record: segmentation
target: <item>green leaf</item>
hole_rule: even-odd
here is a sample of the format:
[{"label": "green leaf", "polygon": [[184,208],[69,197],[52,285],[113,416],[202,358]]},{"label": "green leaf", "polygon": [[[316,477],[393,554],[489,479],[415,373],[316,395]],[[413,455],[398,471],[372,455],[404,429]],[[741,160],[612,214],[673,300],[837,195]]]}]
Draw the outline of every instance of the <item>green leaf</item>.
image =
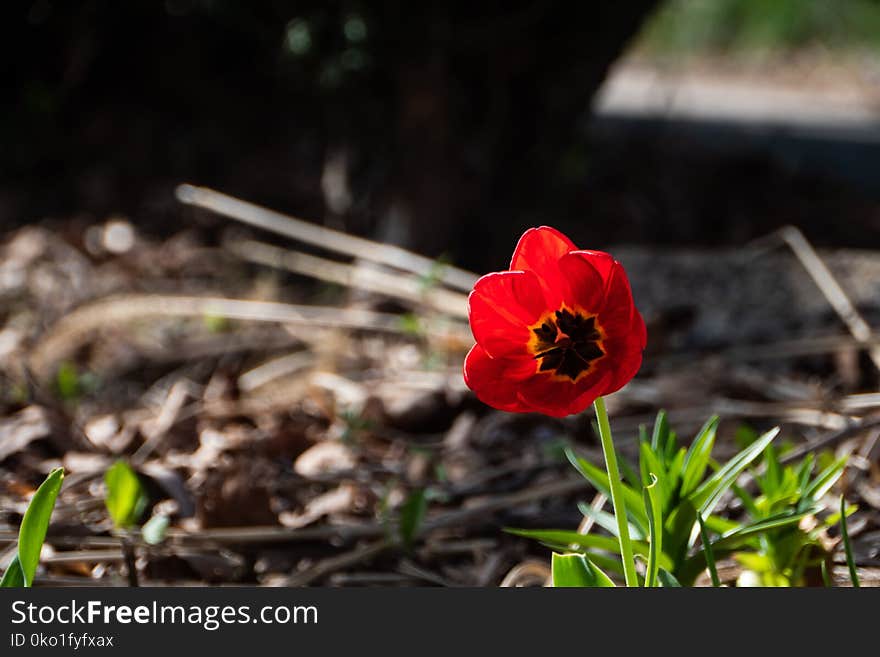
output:
[{"label": "green leaf", "polygon": [[721,498],[740,474],[771,442],[779,434],[779,428],[777,427],[765,433],[753,443],[730,460],[701,485],[689,496],[700,515],[709,515]]},{"label": "green leaf", "polygon": [[809,478],[813,469],[815,459],[813,453],[806,454],[806,456],[798,467],[796,474],[796,478],[798,482],[798,490],[801,491],[802,496],[809,486]]},{"label": "green leaf", "polygon": [[0,588],[20,588],[26,586],[24,576],[17,552],[0,580]]},{"label": "green leaf", "polygon": [[837,481],[841,476],[846,467],[848,456],[843,456],[821,471],[803,492],[803,497],[811,501],[817,500],[824,496]]},{"label": "green leaf", "polygon": [[[511,528],[504,528],[505,532],[515,535],[533,539],[556,548],[571,550],[601,550],[620,557],[620,548],[618,539],[613,537],[595,534],[582,534],[576,531],[549,529],[530,530]],[[648,543],[644,541],[633,540],[631,542],[634,554],[647,559],[650,548]],[[670,560],[660,553],[658,558],[660,565],[671,567]]]},{"label": "green leaf", "polygon": [[[584,459],[577,456],[570,448],[566,453],[569,460],[582,475],[598,490],[611,499],[611,494],[608,475],[605,471],[593,465]],[[643,535],[647,535],[647,516],[641,495],[625,483],[622,483],[624,502],[631,521],[639,528]]]},{"label": "green leaf", "polygon": [[578,554],[562,554],[553,553],[551,563],[552,582],[554,587],[615,587],[613,581],[584,555]]},{"label": "green leaf", "polygon": [[667,417],[665,410],[660,410],[657,415],[652,435],[651,442],[652,450],[656,453],[666,448],[669,432],[669,427]]},{"label": "green leaf", "polygon": [[652,479],[650,484],[646,485],[643,492],[645,506],[648,510],[649,532],[649,551],[645,579],[645,587],[655,587],[657,583],[658,558],[662,553],[662,542],[663,528],[660,504],[660,493],[657,489],[657,477],[651,474]]},{"label": "green leaf", "polygon": [[505,528],[506,532],[519,536],[533,539],[546,543],[573,548],[596,549],[609,552],[619,556],[619,543],[617,538],[595,534],[582,534],[576,531],[566,530],[529,530]]},{"label": "green leaf", "polygon": [[851,544],[847,527],[845,498],[841,495],[840,504],[840,513],[841,535],[843,542],[847,564],[852,584],[854,588],[860,588],[860,583]]},{"label": "green leaf", "polygon": [[703,549],[707,566],[713,587],[718,588],[721,586],[717,571],[712,545],[701,514],[697,514],[697,518],[699,523]]},{"label": "green leaf", "polygon": [[733,549],[740,546],[749,538],[777,529],[798,524],[800,520],[814,512],[816,508],[810,508],[800,512],[794,512],[787,510],[766,518],[739,527],[722,535],[713,542],[713,549]]},{"label": "green leaf", "polygon": [[51,515],[64,477],[63,468],[58,468],[51,471],[34,495],[24,515],[19,532],[18,555],[25,586],[31,586],[36,572],[42,547],[48,527]]},{"label": "green leaf", "polygon": [[704,518],[704,522],[708,530],[720,534],[724,534],[732,531],[742,526],[742,523],[715,515],[711,515]]},{"label": "green leaf", "polygon": [[[640,465],[642,482],[654,481],[656,497],[661,509],[664,508],[670,492],[666,485],[666,469],[647,443],[640,444]],[[648,519],[650,523],[650,510],[648,510]],[[647,485],[643,483],[642,489]]]},{"label": "green leaf", "polygon": [[683,474],[684,465],[684,461],[686,457],[687,450],[682,447],[676,452],[674,457],[667,462],[667,475],[665,485],[670,497],[677,491],[680,493],[680,488],[679,483]]},{"label": "green leaf", "polygon": [[682,586],[678,580],[668,570],[661,568],[658,571],[658,578],[663,588],[678,588]]},{"label": "green leaf", "polygon": [[704,425],[693,442],[685,457],[681,488],[681,496],[687,496],[701,483],[704,477],[715,441],[719,420],[718,416],[713,416]]},{"label": "green leaf", "polygon": [[123,529],[130,527],[138,521],[148,502],[147,496],[138,476],[130,466],[120,459],[105,472],[105,482],[107,490],[105,505],[116,527]]},{"label": "green leaf", "polygon": [[755,498],[745,489],[735,483],[730,487],[736,497],[742,502],[743,506],[747,513],[752,518],[758,518],[763,514],[759,509]]},{"label": "green leaf", "polygon": [[60,398],[65,401],[71,401],[79,397],[82,391],[82,387],[78,371],[75,365],[69,362],[64,362],[59,365],[56,375],[55,387]]},{"label": "green leaf", "polygon": [[832,579],[829,570],[828,559],[823,559],[820,564],[821,575],[823,582],[823,586],[827,588],[832,588],[834,587]]},{"label": "green leaf", "polygon": [[664,538],[663,550],[676,566],[672,567],[664,566],[672,572],[678,573],[678,564],[685,558],[688,550],[690,538],[696,523],[696,511],[693,505],[687,498],[682,498],[672,509],[668,510],[664,521],[666,532]]},{"label": "green leaf", "polygon": [[403,544],[407,549],[411,548],[417,535],[426,512],[428,504],[425,488],[420,488],[412,491],[403,504],[400,510],[398,525],[401,540]]},{"label": "green leaf", "polygon": [[[620,576],[621,579],[625,577],[623,565],[619,557],[613,557],[603,553],[597,553],[586,551],[580,553],[587,557],[597,566],[607,573],[614,573]],[[550,549],[566,552],[563,546],[555,546]]]},{"label": "green leaf", "polygon": [[163,514],[158,514],[151,517],[143,526],[141,530],[142,537],[145,542],[150,545],[155,545],[159,544],[164,540],[166,532],[170,523],[169,517]]},{"label": "green leaf", "polygon": [[764,461],[766,469],[763,479],[764,489],[765,494],[769,497],[774,497],[781,486],[782,482],[782,476],[780,463],[773,445],[768,445],[764,454]]},{"label": "green leaf", "polygon": [[[618,537],[618,528],[615,516],[613,514],[600,509],[594,509],[591,505],[584,502],[578,502],[578,508],[584,516],[592,519],[599,526],[606,530],[613,536]],[[631,538],[635,540],[645,540],[646,537],[637,526],[629,522],[628,526]]]}]

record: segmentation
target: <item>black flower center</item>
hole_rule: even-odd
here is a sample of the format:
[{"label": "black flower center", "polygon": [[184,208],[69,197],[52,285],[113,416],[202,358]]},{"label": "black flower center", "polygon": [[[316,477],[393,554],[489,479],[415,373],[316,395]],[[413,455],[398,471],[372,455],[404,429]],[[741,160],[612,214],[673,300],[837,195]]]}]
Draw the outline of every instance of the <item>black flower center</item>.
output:
[{"label": "black flower center", "polygon": [[552,371],[575,382],[581,374],[590,368],[591,362],[605,355],[601,345],[601,335],[595,324],[595,317],[573,313],[566,309],[562,309],[555,312],[553,316],[548,317],[537,327],[532,329],[536,339],[534,347],[534,357],[540,361],[539,371]]}]

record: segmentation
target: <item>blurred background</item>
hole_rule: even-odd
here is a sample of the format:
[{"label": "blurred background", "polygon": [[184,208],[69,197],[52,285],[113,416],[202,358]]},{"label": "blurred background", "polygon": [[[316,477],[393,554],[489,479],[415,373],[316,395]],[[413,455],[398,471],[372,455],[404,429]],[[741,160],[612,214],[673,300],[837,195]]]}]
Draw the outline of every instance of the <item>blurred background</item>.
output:
[{"label": "blurred background", "polygon": [[2,10],[4,65],[0,206],[0,224],[12,226],[49,217],[127,215],[144,231],[160,233],[177,224],[179,213],[170,190],[181,181],[191,181],[347,230],[402,244],[432,256],[446,254],[464,267],[484,269],[506,253],[512,232],[549,220],[591,244],[619,243],[735,244],[796,219],[814,240],[827,245],[876,246],[876,107],[880,11],[874,0],[668,0],[637,0],[620,7],[571,7],[552,2],[447,3],[424,10],[401,3],[239,2],[220,0],[169,0],[165,2],[8,2]]},{"label": "blurred background", "polygon": [[[589,421],[507,416],[480,406],[461,383],[460,362],[470,344],[464,295],[477,274],[505,268],[516,239],[526,227],[550,223],[583,247],[610,249],[629,270],[637,303],[649,324],[649,348],[641,376],[610,402],[624,438],[663,406],[686,437],[715,411],[729,439],[782,422],[788,440],[861,454],[852,482],[864,506],[852,528],[866,569],[880,564],[880,480],[876,432],[855,431],[876,412],[879,359],[872,327],[880,321],[880,4],[874,0],[634,0],[619,3],[505,2],[240,2],[232,0],[82,1],[27,0],[0,5],[0,250],[0,487],[0,539],[12,546],[25,497],[54,464],[70,471],[43,576],[53,583],[193,581],[299,584],[498,584],[517,566],[547,551],[499,531],[502,525],[577,527],[578,482],[546,488],[567,470],[560,447],[574,443],[598,455]],[[101,476],[119,456],[132,463],[145,488],[144,516],[169,519],[167,541],[126,562],[104,508]],[[409,544],[420,535],[419,552],[396,552],[382,541],[391,522]]]}]

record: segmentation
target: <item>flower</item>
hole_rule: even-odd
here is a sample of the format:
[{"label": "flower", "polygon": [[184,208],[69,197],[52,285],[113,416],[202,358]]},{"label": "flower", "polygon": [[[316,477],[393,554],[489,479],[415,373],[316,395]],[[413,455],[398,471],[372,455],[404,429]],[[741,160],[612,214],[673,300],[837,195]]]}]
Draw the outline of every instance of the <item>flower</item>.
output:
[{"label": "flower", "polygon": [[617,391],[633,378],[640,367],[646,342],[645,324],[634,303],[624,267],[606,252],[579,250],[563,233],[544,225],[524,232],[514,252],[509,271],[491,273],[478,279],[469,297],[469,320],[476,343],[466,357],[463,370],[465,383],[484,403],[501,410],[516,412],[537,412],[557,417],[582,412],[599,397]]}]

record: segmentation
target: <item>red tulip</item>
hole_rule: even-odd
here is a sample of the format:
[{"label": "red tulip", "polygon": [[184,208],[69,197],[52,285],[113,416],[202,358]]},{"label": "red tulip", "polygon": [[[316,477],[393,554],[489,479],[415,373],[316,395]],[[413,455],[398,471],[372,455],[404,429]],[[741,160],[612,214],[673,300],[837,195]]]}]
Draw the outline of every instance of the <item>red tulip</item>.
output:
[{"label": "red tulip", "polygon": [[514,252],[509,271],[491,273],[479,279],[469,297],[469,321],[476,342],[464,362],[464,380],[481,401],[497,409],[514,412],[537,412],[558,417],[582,412],[599,397],[617,391],[633,378],[640,367],[646,342],[645,324],[634,304],[626,273],[620,263],[604,252],[580,250],[562,233],[545,225],[525,231]]}]

